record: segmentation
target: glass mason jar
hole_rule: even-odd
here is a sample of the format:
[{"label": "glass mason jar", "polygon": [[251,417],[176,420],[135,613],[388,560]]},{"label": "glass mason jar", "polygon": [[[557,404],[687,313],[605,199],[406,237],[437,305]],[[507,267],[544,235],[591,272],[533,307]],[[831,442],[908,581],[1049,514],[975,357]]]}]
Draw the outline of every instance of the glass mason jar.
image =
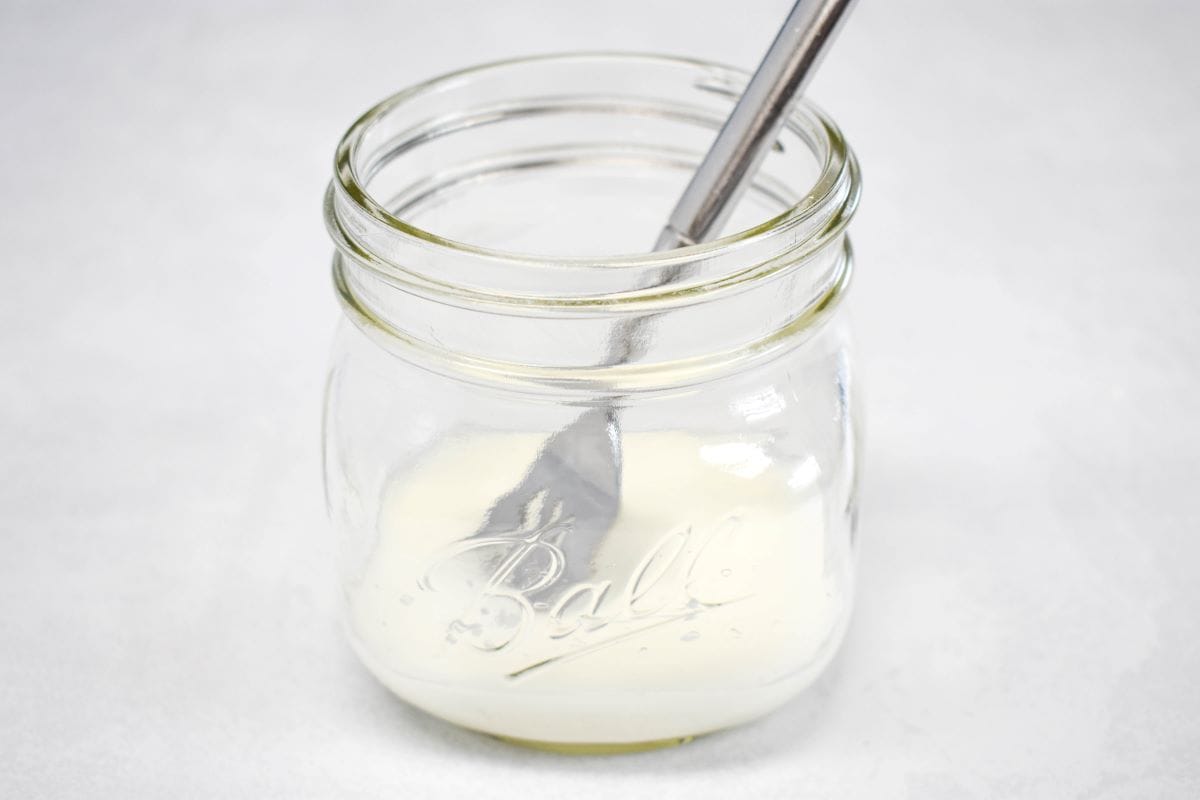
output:
[{"label": "glass mason jar", "polygon": [[[574,55],[517,60],[459,72],[403,91],[369,110],[340,143],[324,211],[337,250],[332,272],[346,314],[334,347],[325,410],[324,448],[328,507],[338,538],[349,638],[368,669],[401,698],[439,718],[494,735],[567,749],[615,749],[673,742],[750,720],[780,706],[815,678],[839,645],[851,609],[858,431],[845,325],[838,312],[852,264],[845,230],[860,194],[857,164],[835,124],[806,102],[792,114],[721,239],[668,252],[647,252],[748,76],[708,63],[650,56]],[[548,480],[505,525],[484,525],[498,500],[523,482],[553,436],[582,418],[573,445],[550,469],[585,474],[597,452],[618,454],[619,504],[597,538],[576,526],[580,500]]]}]

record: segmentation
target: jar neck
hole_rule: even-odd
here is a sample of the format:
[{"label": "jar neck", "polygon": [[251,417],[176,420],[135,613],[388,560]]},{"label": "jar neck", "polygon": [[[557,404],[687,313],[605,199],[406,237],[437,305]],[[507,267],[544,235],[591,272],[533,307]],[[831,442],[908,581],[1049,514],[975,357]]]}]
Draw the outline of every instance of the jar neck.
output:
[{"label": "jar neck", "polygon": [[[401,356],[483,379],[521,380],[550,385],[645,386],[717,370],[749,358],[765,358],[795,344],[829,317],[849,282],[850,250],[844,232],[860,194],[857,166],[834,124],[803,102],[792,115],[752,189],[761,209],[776,205],[771,219],[716,241],[663,253],[622,256],[544,255],[481,246],[447,237],[420,222],[427,209],[442,202],[441,218],[459,230],[472,214],[471,188],[497,176],[529,175],[559,182],[578,171],[637,168],[637,176],[691,172],[744,84],[745,74],[712,65],[655,57],[569,56],[502,63],[432,81],[382,102],[352,126],[339,148],[335,176],[326,197],[326,220],[338,250],[334,263],[335,285],[349,315],[378,342]],[[637,183],[629,182],[630,197],[583,221],[578,238],[620,233],[625,208],[644,199]],[[490,207],[511,214],[498,227],[519,228],[527,223],[503,196]],[[577,196],[581,207],[593,201],[592,193]]]}]

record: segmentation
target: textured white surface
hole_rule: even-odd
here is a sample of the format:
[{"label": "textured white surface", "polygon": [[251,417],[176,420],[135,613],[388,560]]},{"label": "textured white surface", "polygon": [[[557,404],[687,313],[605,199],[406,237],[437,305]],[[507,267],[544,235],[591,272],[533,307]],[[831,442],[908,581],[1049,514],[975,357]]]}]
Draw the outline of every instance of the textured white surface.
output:
[{"label": "textured white surface", "polygon": [[318,470],[319,399],[328,337],[336,315],[318,206],[335,140],[354,116],[392,89],[469,63],[537,51],[608,48],[672,51],[752,66],[788,4],[783,0],[730,3],[565,2],[9,3],[0,8],[0,238],[7,261],[0,310],[0,796],[11,797],[793,798],[1188,798],[1200,796],[1200,333],[1195,225],[1200,206],[1200,63],[1194,43],[1200,12],[1189,2],[863,2],[810,93],[841,121],[865,166],[866,200],[853,229],[861,266],[853,293],[870,419],[859,609],[841,657],[813,693],[764,722],[671,751],[614,759],[572,759],[524,751],[438,723],[396,702],[357,665],[341,638]]}]

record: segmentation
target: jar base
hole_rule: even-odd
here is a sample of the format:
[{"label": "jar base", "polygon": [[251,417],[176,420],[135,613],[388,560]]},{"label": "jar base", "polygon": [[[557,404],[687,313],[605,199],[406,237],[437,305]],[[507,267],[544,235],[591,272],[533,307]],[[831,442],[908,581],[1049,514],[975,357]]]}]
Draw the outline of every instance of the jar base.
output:
[{"label": "jar base", "polygon": [[565,755],[615,755],[636,753],[669,748],[689,743],[697,737],[691,735],[639,742],[623,743],[571,743],[539,741],[492,734],[493,738],[515,745],[531,749]]}]

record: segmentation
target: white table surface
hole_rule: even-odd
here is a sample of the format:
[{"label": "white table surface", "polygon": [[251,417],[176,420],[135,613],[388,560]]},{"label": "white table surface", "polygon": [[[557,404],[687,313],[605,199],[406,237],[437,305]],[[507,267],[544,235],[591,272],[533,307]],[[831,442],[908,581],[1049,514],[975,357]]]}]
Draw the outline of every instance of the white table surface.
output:
[{"label": "white table surface", "polygon": [[342,640],[319,472],[318,419],[327,342],[336,316],[319,205],[336,139],[357,113],[393,89],[468,63],[533,52],[601,48],[675,52],[752,66],[788,2],[312,2],[70,3],[9,1],[0,6],[0,242],[6,259],[0,301],[0,797],[757,798],[1194,798],[1200,796],[1200,274],[1195,241],[1200,203],[1200,6],[1181,2],[863,2],[810,92],[840,120],[865,165],[866,198],[853,228],[860,267],[852,295],[870,416],[858,610],[840,659],[808,695],[763,722],[670,751],[611,759],[566,758],[520,750],[434,721],[394,700],[359,668]]}]

